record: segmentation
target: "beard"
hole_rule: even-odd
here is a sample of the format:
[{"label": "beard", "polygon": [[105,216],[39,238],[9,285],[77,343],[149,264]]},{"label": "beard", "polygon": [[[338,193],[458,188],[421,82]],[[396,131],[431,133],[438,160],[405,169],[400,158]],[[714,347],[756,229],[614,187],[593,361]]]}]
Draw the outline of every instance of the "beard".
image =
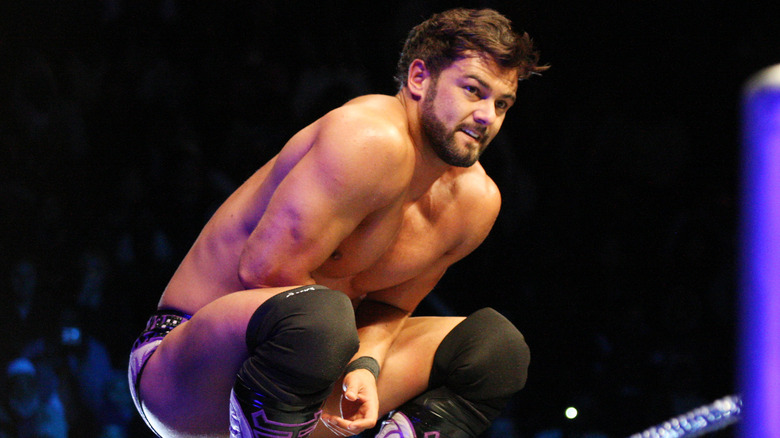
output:
[{"label": "beard", "polygon": [[[436,95],[437,84],[433,82],[431,92],[425,96],[422,106],[421,124],[423,132],[437,156],[448,165],[459,167],[469,167],[478,161],[487,144],[488,138],[484,127],[461,124],[457,125],[455,129],[449,130],[441,120],[435,114],[434,102]],[[456,133],[467,127],[480,134],[479,146],[475,151],[468,147],[465,151],[459,150],[455,137]]]}]

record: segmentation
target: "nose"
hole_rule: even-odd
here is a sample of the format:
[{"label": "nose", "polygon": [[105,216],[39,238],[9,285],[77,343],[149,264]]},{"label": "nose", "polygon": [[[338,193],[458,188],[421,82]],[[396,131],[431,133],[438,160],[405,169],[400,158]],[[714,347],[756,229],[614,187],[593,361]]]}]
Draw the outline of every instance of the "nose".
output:
[{"label": "nose", "polygon": [[489,99],[485,99],[480,102],[480,106],[474,111],[474,118],[476,122],[480,124],[485,126],[489,126],[496,120],[497,116],[495,105],[493,101]]}]

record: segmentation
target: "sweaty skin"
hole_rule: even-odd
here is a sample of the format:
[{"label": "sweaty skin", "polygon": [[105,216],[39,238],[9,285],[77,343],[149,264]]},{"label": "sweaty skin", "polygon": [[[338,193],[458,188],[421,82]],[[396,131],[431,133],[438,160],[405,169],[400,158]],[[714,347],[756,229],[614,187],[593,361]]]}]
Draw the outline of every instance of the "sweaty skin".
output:
[{"label": "sweaty skin", "polygon": [[[216,300],[227,307],[232,293],[319,283],[349,296],[355,306],[361,347],[355,357],[370,355],[384,366],[378,383],[365,369],[351,372],[326,403],[323,421],[352,435],[374,426],[379,412],[386,412],[426,388],[426,376],[400,384],[391,365],[383,365],[391,347],[401,351],[431,333],[429,352],[408,366],[426,367],[438,342],[459,320],[437,323],[410,322],[409,315],[450,266],[471,252],[485,239],[501,207],[499,190],[476,160],[498,131],[515,98],[518,72],[500,69],[492,60],[470,55],[455,61],[434,79],[420,59],[409,68],[408,84],[395,96],[370,95],[357,98],[323,116],[291,138],[279,153],[246,181],[213,215],[172,277],[158,304],[193,314]],[[164,377],[165,363],[153,356],[148,372]],[[173,352],[180,336],[173,332],[166,341]],[[326,436],[328,430],[318,427],[315,436]],[[143,377],[142,390],[155,379]],[[229,388],[215,388],[215,398]],[[234,296],[248,301],[244,292]],[[193,412],[206,406],[205,400]]]}]

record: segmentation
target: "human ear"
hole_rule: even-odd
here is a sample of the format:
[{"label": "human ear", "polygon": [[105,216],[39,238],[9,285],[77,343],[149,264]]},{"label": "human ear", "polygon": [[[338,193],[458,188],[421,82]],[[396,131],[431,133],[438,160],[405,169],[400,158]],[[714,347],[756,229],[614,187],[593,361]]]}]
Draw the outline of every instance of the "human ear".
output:
[{"label": "human ear", "polygon": [[426,89],[427,81],[430,77],[430,72],[425,65],[424,61],[416,58],[410,65],[407,80],[407,86],[411,94],[416,100],[421,98]]}]

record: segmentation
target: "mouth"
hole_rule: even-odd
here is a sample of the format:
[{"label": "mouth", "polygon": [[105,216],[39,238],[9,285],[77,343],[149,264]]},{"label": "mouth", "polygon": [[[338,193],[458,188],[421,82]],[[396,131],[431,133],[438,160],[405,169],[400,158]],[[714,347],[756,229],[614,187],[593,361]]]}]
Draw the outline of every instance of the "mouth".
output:
[{"label": "mouth", "polygon": [[479,142],[483,138],[485,134],[484,129],[481,129],[464,127],[459,130],[475,140]]}]

